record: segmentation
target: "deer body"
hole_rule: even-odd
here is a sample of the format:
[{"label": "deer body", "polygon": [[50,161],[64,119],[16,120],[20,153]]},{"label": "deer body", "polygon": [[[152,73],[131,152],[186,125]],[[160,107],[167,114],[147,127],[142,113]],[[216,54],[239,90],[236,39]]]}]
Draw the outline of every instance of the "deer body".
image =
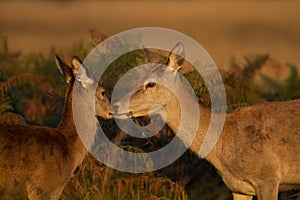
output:
[{"label": "deer body", "polygon": [[[249,199],[254,195],[271,191],[273,192],[273,200],[277,196],[278,190],[283,191],[291,189],[300,188],[300,149],[299,145],[300,139],[300,116],[298,111],[300,110],[300,100],[288,101],[290,102],[271,103],[242,108],[226,116],[226,118],[223,130],[217,143],[213,150],[204,158],[214,165],[222,177],[226,185],[235,193],[249,195]],[[198,154],[209,125],[209,121],[211,112],[200,106],[200,115],[199,129],[193,143],[191,144],[190,148],[194,153]],[[174,131],[178,130],[179,124],[171,116],[167,123]],[[167,116],[181,115],[179,107],[171,104],[170,107],[177,108],[176,111],[169,112],[166,108]],[[235,197],[236,200],[245,197]],[[266,200],[272,198],[265,198]]]},{"label": "deer body", "polygon": [[[300,100],[278,103],[271,103],[243,108],[227,116],[224,128],[219,142],[212,153],[215,151],[219,158],[208,155],[207,159],[211,161],[223,175],[225,183],[234,191],[241,192],[245,194],[254,195],[256,190],[260,190],[265,194],[269,190],[274,192],[273,199],[279,190],[286,190],[295,187],[300,189],[300,149],[299,145],[300,139],[300,113]],[[244,185],[247,191],[238,191],[240,185]],[[225,169],[229,169],[233,172],[230,177],[230,171]],[[235,181],[235,176],[238,177],[239,181]]]},{"label": "deer body", "polygon": [[[34,200],[38,199],[53,200],[58,200],[65,186],[72,176],[74,171],[81,163],[85,157],[88,151],[81,141],[77,133],[73,118],[72,105],[72,94],[74,87],[76,73],[86,78],[77,81],[82,85],[81,90],[87,93],[96,91],[90,90],[90,86],[96,84],[86,75],[85,71],[80,71],[84,68],[78,58],[73,58],[73,70],[64,64],[60,58],[56,57],[58,66],[65,78],[69,83],[69,87],[66,96],[63,114],[63,118],[60,124],[57,128],[53,128],[38,126],[0,125],[0,199],[26,199]],[[110,105],[103,92],[105,90],[99,86],[96,93],[96,103],[95,105],[97,114],[105,118],[110,118],[111,114]],[[84,106],[86,102],[78,102]],[[85,133],[93,135],[94,133]]]},{"label": "deer body", "polygon": [[[1,132],[6,133],[1,135],[1,144],[2,154],[0,159],[1,167],[1,186],[0,190],[2,194],[2,199],[19,198],[24,199],[26,196],[30,199],[58,199],[65,185],[72,175],[73,172],[83,158],[86,153],[82,146],[80,149],[81,158],[76,160],[77,155],[73,155],[72,149],[68,148],[68,145],[76,145],[68,141],[69,138],[64,137],[61,133],[67,130],[55,129],[51,129],[36,127],[30,127],[16,126],[14,127],[6,126],[1,128]],[[37,163],[37,158],[39,159]]]},{"label": "deer body", "polygon": [[[226,185],[232,190],[234,200],[251,200],[253,195],[257,195],[259,200],[277,200],[278,191],[300,188],[300,100],[293,100],[293,101],[269,103],[241,108],[233,112],[226,115],[225,123],[219,139],[215,146],[204,158],[214,165],[223,179]],[[166,80],[171,81],[170,84],[177,85],[176,90],[188,100],[191,94],[178,84],[179,77],[176,71],[181,68],[184,51],[182,43],[178,43],[170,54],[167,63],[168,67],[159,64],[153,70],[148,73],[140,80],[144,85],[129,94],[114,104],[115,114],[117,118],[127,118],[131,116],[135,117],[148,115],[153,104],[159,104],[163,107],[167,117],[166,122],[175,133],[179,130],[181,114],[180,104],[175,95],[168,89],[156,83],[155,80],[167,76]],[[199,154],[200,148],[206,135],[209,126],[212,113],[208,110],[199,105],[200,113],[199,129],[192,143],[189,148],[195,153]],[[192,133],[186,132],[181,139],[185,144],[186,138],[192,137]],[[153,58],[152,54],[149,56],[150,52],[147,49],[145,52],[148,57]],[[129,104],[129,108],[122,106],[130,99]]]}]

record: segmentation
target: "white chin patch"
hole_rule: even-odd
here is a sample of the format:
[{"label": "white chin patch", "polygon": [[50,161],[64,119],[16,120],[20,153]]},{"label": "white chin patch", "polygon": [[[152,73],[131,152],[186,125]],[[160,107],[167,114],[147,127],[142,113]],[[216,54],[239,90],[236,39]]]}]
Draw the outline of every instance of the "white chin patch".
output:
[{"label": "white chin patch", "polygon": [[126,119],[130,118],[129,114],[116,114],[118,115],[114,115],[113,118],[122,119]]}]

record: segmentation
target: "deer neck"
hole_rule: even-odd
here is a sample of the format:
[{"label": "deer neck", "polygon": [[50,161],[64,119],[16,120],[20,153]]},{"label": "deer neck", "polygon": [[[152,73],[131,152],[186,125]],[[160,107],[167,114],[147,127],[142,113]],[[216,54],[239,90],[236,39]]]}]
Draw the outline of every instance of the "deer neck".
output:
[{"label": "deer neck", "polygon": [[67,136],[72,136],[76,130],[76,129],[73,118],[72,105],[72,94],[74,86],[74,81],[72,82],[70,82],[65,97],[63,110],[62,115],[62,119],[59,125],[60,128],[67,128],[71,130]]},{"label": "deer neck", "polygon": [[[200,114],[200,121],[194,122],[199,124],[198,129],[192,143],[190,147],[192,151],[198,154],[202,143],[206,134],[209,124],[210,119],[210,115],[211,115],[209,111],[201,106],[199,106]],[[176,109],[171,112],[167,112],[167,123],[172,130],[176,133],[177,133],[180,127],[181,116],[181,112],[180,109]],[[185,132],[185,137],[180,138],[184,144],[186,144],[186,140],[193,136],[193,133]],[[193,118],[192,114],[190,117]],[[171,105],[171,103],[169,107],[173,106]]]},{"label": "deer neck", "polygon": [[[74,167],[77,167],[83,160],[87,154],[88,153],[88,149],[92,147],[96,130],[95,132],[85,131],[80,131],[80,137],[78,134],[77,126],[75,126],[75,124],[73,114],[75,110],[73,110],[74,105],[73,102],[73,98],[74,82],[71,82],[66,93],[64,106],[63,111],[63,116],[61,122],[58,127],[59,130],[60,128],[60,132],[64,134],[68,143],[70,153],[71,153],[73,161],[74,161]],[[79,107],[83,108],[83,103],[85,99],[82,97],[80,102],[78,106],[75,106],[75,109]],[[81,117],[86,119],[88,118],[84,115]],[[77,110],[77,114],[81,112]]]},{"label": "deer neck", "polygon": [[[173,131],[177,133],[180,128],[181,124],[181,117],[185,114],[181,112],[189,112],[187,115],[189,116],[188,121],[193,124],[198,124],[196,131],[196,135],[188,129],[183,128],[184,134],[180,134],[179,139],[180,137],[181,141],[197,155],[199,155],[200,149],[206,135],[210,123],[211,117],[211,111],[210,111],[191,99],[190,98],[185,98],[184,104],[188,106],[184,109],[188,111],[183,111],[180,104],[178,100],[171,101],[165,108],[167,116],[166,122]],[[199,119],[192,114],[193,108],[187,109],[192,105],[199,107],[200,117]],[[208,160],[213,159],[214,152],[213,154],[214,149],[204,158]],[[189,94],[183,91],[180,95],[185,95],[185,97],[188,97]],[[190,144],[186,141],[194,141]],[[183,122],[186,119],[182,119]]]}]

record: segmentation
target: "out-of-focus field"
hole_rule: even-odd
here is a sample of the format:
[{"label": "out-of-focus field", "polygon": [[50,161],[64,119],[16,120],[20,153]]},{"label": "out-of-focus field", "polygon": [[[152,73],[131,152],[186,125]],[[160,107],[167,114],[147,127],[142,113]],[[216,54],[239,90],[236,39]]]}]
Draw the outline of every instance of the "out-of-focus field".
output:
[{"label": "out-of-focus field", "polygon": [[268,53],[279,61],[293,63],[299,66],[300,60],[300,1],[294,1],[74,1],[23,1],[5,1],[0,3],[1,10],[0,15],[0,34],[9,36],[9,47],[11,51],[19,50],[25,53],[34,52],[48,52],[52,45],[60,49],[66,49],[70,47],[81,39],[85,40],[89,38],[88,29],[97,27],[103,34],[112,35],[131,28],[147,26],[156,26],[170,28],[182,32],[195,39],[206,48],[219,67],[226,67],[232,55],[238,58],[251,53]]}]

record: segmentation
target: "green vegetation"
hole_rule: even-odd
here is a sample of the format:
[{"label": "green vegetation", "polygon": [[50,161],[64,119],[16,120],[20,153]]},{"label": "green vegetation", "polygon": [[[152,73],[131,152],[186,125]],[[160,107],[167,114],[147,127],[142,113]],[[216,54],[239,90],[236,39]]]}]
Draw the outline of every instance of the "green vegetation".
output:
[{"label": "green vegetation", "polygon": [[[181,158],[171,165],[152,173],[140,174],[123,173],[109,168],[95,160],[92,156],[88,156],[77,170],[62,194],[61,200],[74,199],[115,199],[126,200],[132,199],[136,200],[173,199],[179,200],[192,199],[215,199],[224,200],[231,199],[231,194],[210,164],[187,151]],[[0,45],[0,123],[56,126],[61,118],[61,109],[63,105],[64,95],[67,85],[60,76],[53,59],[54,52],[69,61],[74,53],[83,59],[87,54],[99,41],[95,42],[98,38],[93,38],[94,43],[86,43],[82,41],[69,52],[56,52],[54,48],[48,55],[35,54],[25,55],[8,52],[8,40],[4,36]],[[285,100],[300,98],[300,80],[296,65],[287,64],[285,67],[290,70],[290,74],[284,82],[277,81],[265,75],[258,74],[270,57],[266,54],[256,55],[244,57],[242,63],[232,59],[229,71],[221,71],[227,95],[228,113],[240,107],[259,103],[264,101]],[[143,52],[139,50],[125,54],[111,64],[99,82],[107,88],[109,96],[117,81],[128,69],[146,62]],[[164,127],[158,135],[147,140],[137,140],[130,137],[123,138],[117,144],[128,150],[141,151],[152,151],[165,145],[174,136],[168,127]],[[194,71],[183,74],[190,82],[199,98],[199,102],[206,107],[210,107],[210,96],[205,84],[200,76]],[[104,121],[100,120],[109,138],[114,138],[120,134],[120,130],[116,128],[113,121]],[[284,200],[300,198],[300,193],[296,191],[280,193],[280,200]],[[253,79],[257,76],[261,76],[263,82],[258,86]],[[137,123],[146,124],[148,119],[136,119]],[[102,40],[106,38],[100,35]]]}]

